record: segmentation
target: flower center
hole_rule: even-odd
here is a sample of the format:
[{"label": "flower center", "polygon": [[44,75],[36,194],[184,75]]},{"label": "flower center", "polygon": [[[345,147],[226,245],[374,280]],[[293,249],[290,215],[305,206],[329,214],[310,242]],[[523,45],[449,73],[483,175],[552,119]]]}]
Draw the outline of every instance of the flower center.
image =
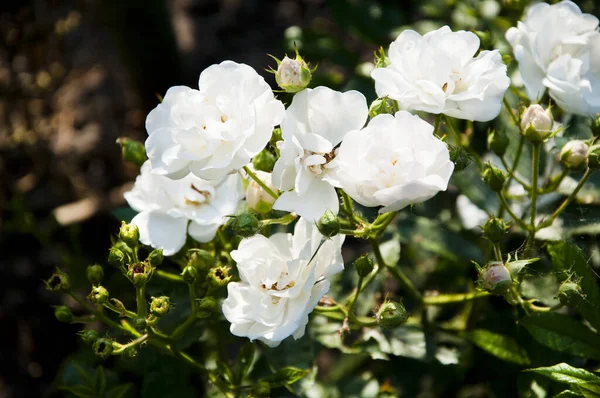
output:
[{"label": "flower center", "polygon": [[442,89],[447,95],[457,94],[463,90],[462,84],[463,80],[458,71],[452,70],[452,71],[447,82],[443,84]]},{"label": "flower center", "polygon": [[211,201],[213,194],[214,193],[208,190],[197,188],[193,183],[190,186],[191,192],[184,197],[185,204],[191,206],[198,207]]},{"label": "flower center", "polygon": [[325,166],[331,162],[335,158],[336,154],[336,150],[335,149],[328,153],[321,153],[304,150],[304,154],[301,163],[315,176],[319,176],[325,172]]}]

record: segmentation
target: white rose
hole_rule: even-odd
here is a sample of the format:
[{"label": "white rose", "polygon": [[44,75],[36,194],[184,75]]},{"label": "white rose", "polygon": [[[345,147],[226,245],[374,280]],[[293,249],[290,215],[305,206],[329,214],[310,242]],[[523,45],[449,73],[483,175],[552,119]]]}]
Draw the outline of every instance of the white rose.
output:
[{"label": "white rose", "polygon": [[150,112],[146,120],[146,126],[149,136],[146,142],[146,148],[154,173],[165,175],[171,178],[181,178],[190,172],[203,179],[219,179],[249,163],[250,159],[261,151],[270,139],[273,127],[279,124],[284,114],[284,105],[275,99],[270,87],[250,66],[229,61],[225,61],[220,64],[211,66],[202,72],[199,79],[199,90],[181,86],[173,87],[168,90],[161,104]]},{"label": "white rose", "polygon": [[268,238],[259,234],[242,240],[237,250],[231,251],[231,256],[236,262],[241,281],[228,283],[228,296],[222,306],[223,313],[231,325],[230,329],[232,334],[252,340],[260,340],[273,347],[292,334],[295,340],[303,336],[308,319],[308,315],[328,290],[330,285],[329,277],[343,270],[344,266],[341,251],[344,235],[337,235],[331,239],[326,240],[310,262],[321,241],[322,237],[313,223],[300,219],[296,225],[293,234],[277,233]]},{"label": "white rose", "polygon": [[143,244],[162,249],[165,255],[172,255],[178,252],[185,244],[187,233],[193,238],[200,242],[207,242],[213,239],[219,227],[227,221],[227,216],[234,213],[243,196],[243,192],[239,175],[231,175],[220,181],[206,181],[192,175],[179,180],[173,180],[166,177],[152,173],[150,161],[146,161],[141,168],[141,173],[137,178],[133,189],[124,195],[129,205],[139,213],[132,219],[132,223],[138,226],[140,233],[140,240]]},{"label": "white rose", "polygon": [[[275,198],[266,191],[253,179],[247,175],[248,186],[246,190],[246,201],[250,209],[263,212],[268,212],[275,201]],[[259,170],[255,170],[250,164],[249,167],[256,176],[258,178],[270,189],[276,193],[277,188],[272,185],[272,174]]]},{"label": "white rose", "polygon": [[452,32],[448,25],[422,36],[413,30],[404,30],[390,46],[389,53],[390,65],[384,68],[377,68],[371,73],[378,97],[387,96],[397,101],[402,110],[418,110],[437,114],[441,113],[457,118],[478,121],[488,121],[493,119],[499,114],[504,94],[510,84],[506,68],[498,51],[481,51],[476,58],[472,58],[479,49],[480,39],[473,33],[464,31]]},{"label": "white rose", "polygon": [[420,203],[434,196],[437,192],[446,190],[454,165],[450,160],[447,146],[433,135],[433,126],[416,116],[404,111],[399,111],[394,115],[379,115],[372,119],[364,129],[348,133],[341,145],[337,156],[339,181],[343,190],[359,203],[367,207],[384,206],[379,213],[399,210],[411,204]]},{"label": "white rose", "polygon": [[280,157],[275,164],[272,177],[274,185],[284,192],[272,207],[277,210],[292,211],[310,220],[318,220],[328,209],[337,214],[339,210],[339,201],[334,187],[338,186],[335,176],[335,148],[349,131],[362,128],[367,118],[368,109],[365,97],[358,91],[338,92],[326,87],[318,87],[314,89],[306,89],[295,95],[281,124],[283,141],[279,143]]},{"label": "white rose", "polygon": [[539,3],[529,8],[525,20],[507,31],[506,38],[512,46],[527,93],[531,100],[539,100],[548,87],[549,94],[561,108],[569,112],[584,115],[593,115],[600,112],[600,34],[597,29],[599,22],[595,16],[582,13],[578,6],[569,0],[552,5]]}]

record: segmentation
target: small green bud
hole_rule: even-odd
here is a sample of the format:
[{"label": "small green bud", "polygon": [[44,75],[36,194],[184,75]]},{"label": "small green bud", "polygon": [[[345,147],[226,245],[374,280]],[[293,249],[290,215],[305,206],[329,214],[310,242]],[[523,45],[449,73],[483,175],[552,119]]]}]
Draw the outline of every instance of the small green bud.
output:
[{"label": "small green bud", "polygon": [[561,150],[560,154],[560,158],[561,162],[565,168],[574,170],[583,168],[587,164],[589,147],[584,141],[578,140],[573,140],[566,143]]},{"label": "small green bud", "polygon": [[378,98],[373,101],[369,108],[369,118],[373,118],[378,115],[383,114],[389,114],[393,113],[394,109],[392,101],[387,97]]},{"label": "small green bud", "polygon": [[109,252],[108,260],[109,264],[110,264],[118,268],[120,268],[124,267],[125,261],[125,254],[121,250],[116,247],[112,246]]},{"label": "small green bud", "polygon": [[512,284],[513,283],[511,274],[508,268],[501,262],[490,262],[486,267],[481,270],[478,281],[478,285],[483,289],[494,294],[503,294],[507,292]]},{"label": "small green bud", "polygon": [[147,261],[143,261],[145,262],[135,263],[130,265],[128,270],[127,275],[134,285],[134,286],[139,287],[144,286],[150,279],[153,273],[153,268]]},{"label": "small green bud", "polygon": [[216,287],[225,286],[230,280],[232,276],[229,273],[229,268],[220,266],[220,267],[211,268],[207,276],[207,279],[210,284]]},{"label": "small green bud", "polygon": [[244,213],[231,217],[229,224],[235,233],[243,238],[253,236],[258,232],[260,228],[260,224],[258,219],[253,214],[249,212]]},{"label": "small green bud", "polygon": [[214,265],[214,258],[210,252],[206,250],[200,249],[194,249],[187,253],[191,253],[188,261],[188,265],[193,267],[198,270],[202,270],[210,268]]},{"label": "small green bud", "polygon": [[73,315],[71,311],[68,307],[64,306],[56,306],[54,312],[55,317],[59,322],[68,323],[72,321],[73,319]]},{"label": "small green bud", "polygon": [[381,305],[376,315],[379,326],[385,329],[393,329],[398,327],[407,321],[409,316],[404,307],[400,302],[386,301]]},{"label": "small green bud", "polygon": [[264,148],[261,152],[252,159],[252,164],[255,170],[257,170],[270,173],[273,169],[274,165],[277,160],[275,156],[268,148]]},{"label": "small green bud", "polygon": [[521,118],[521,123],[520,125],[522,133],[529,141],[536,143],[542,142],[552,135],[553,121],[552,115],[550,109],[545,110],[538,104],[531,104],[524,112]]},{"label": "small green bud", "polygon": [[199,318],[206,318],[218,311],[218,304],[216,300],[212,297],[204,297],[198,301],[197,311],[196,316]]},{"label": "small green bud", "polygon": [[87,330],[82,330],[78,332],[79,335],[83,342],[87,344],[93,344],[98,338],[98,332],[94,330],[89,329]]},{"label": "small green bud", "polygon": [[588,167],[592,169],[596,169],[600,168],[600,144],[597,144],[590,147],[588,153]]},{"label": "small green bud", "polygon": [[146,329],[147,325],[147,321],[146,318],[142,317],[137,317],[133,319],[133,324],[134,328],[138,330],[142,330]]},{"label": "small green bud", "polygon": [[104,276],[104,272],[102,266],[98,265],[99,264],[95,264],[87,267],[86,272],[86,274],[88,281],[94,285],[97,285],[101,283]]},{"label": "small green bud", "polygon": [[328,209],[319,220],[317,224],[317,227],[320,233],[325,237],[330,238],[338,234],[340,230],[340,222],[338,218],[332,211]]},{"label": "small green bud", "polygon": [[497,243],[501,241],[506,233],[508,227],[502,219],[498,218],[492,216],[486,223],[483,228],[483,232],[485,237],[493,243]]},{"label": "small green bud", "polygon": [[147,158],[145,149],[144,144],[138,141],[130,139],[125,137],[120,137],[122,138],[117,139],[117,143],[121,146],[123,159],[136,165],[141,167]]},{"label": "small green bud", "polygon": [[505,154],[508,147],[510,143],[510,140],[504,130],[497,131],[495,130],[490,130],[488,134],[487,142],[488,148],[492,151],[497,155],[501,157]]},{"label": "small green bud", "polygon": [[99,338],[94,342],[93,347],[95,354],[99,356],[104,359],[108,358],[112,354],[114,350],[114,341],[108,338]]},{"label": "small green bud", "polygon": [[167,314],[170,310],[170,301],[169,297],[165,296],[158,297],[151,297],[150,310],[151,314],[158,316],[163,316]]},{"label": "small green bud", "polygon": [[371,273],[374,267],[374,263],[367,253],[355,259],[354,263],[354,267],[359,277],[365,277]]},{"label": "small green bud", "polygon": [[130,359],[134,359],[137,357],[138,353],[138,349],[136,346],[132,346],[125,349],[122,354],[125,358]]},{"label": "small green bud", "polygon": [[506,180],[506,175],[503,171],[496,167],[488,163],[485,168],[482,174],[483,179],[486,184],[495,192],[499,192],[501,191]]},{"label": "small green bud", "polygon": [[458,146],[449,145],[449,155],[450,159],[455,165],[454,171],[460,171],[464,170],[471,164],[472,160],[471,156],[465,151],[462,147]]},{"label": "small green bud", "polygon": [[150,264],[152,267],[156,267],[162,264],[162,263],[164,259],[163,250],[161,249],[155,249],[148,255],[147,260]]},{"label": "small green bud", "polygon": [[109,293],[105,287],[101,286],[94,286],[91,291],[92,292],[88,295],[88,299],[95,304],[99,305],[103,305],[104,304],[108,301],[109,297]]},{"label": "small green bud", "polygon": [[45,283],[47,289],[54,293],[64,293],[70,291],[70,285],[68,275],[58,269],[56,271]]},{"label": "small green bud", "polygon": [[384,68],[390,65],[390,61],[388,57],[385,54],[384,48],[380,46],[378,50],[374,53],[374,63],[376,68]]},{"label": "small green bud", "polygon": [[276,143],[283,140],[282,136],[282,132],[281,128],[278,127],[273,130],[272,135],[270,141],[270,145],[274,148],[278,147],[277,146]]},{"label": "small green bud", "polygon": [[307,87],[311,80],[312,76],[311,70],[308,64],[307,64],[297,52],[295,59],[288,58],[286,55],[282,61],[277,60],[278,66],[275,76],[277,83],[280,88],[289,93],[295,93]]},{"label": "small green bud", "polygon": [[181,274],[182,277],[186,283],[191,284],[197,279],[198,275],[198,269],[192,266],[188,265],[183,270]]},{"label": "small green bud", "polygon": [[271,389],[270,384],[269,382],[262,380],[258,380],[252,387],[252,394],[255,396],[260,398],[265,397],[270,397],[271,393]]},{"label": "small green bud", "polygon": [[584,297],[583,292],[579,284],[573,281],[567,280],[560,285],[558,292],[557,297],[561,304],[568,306],[574,306],[578,305],[583,297]]},{"label": "small green bud", "polygon": [[128,224],[123,220],[120,230],[119,234],[119,238],[131,248],[135,248],[137,246],[139,239],[139,231],[138,227],[134,224]]}]

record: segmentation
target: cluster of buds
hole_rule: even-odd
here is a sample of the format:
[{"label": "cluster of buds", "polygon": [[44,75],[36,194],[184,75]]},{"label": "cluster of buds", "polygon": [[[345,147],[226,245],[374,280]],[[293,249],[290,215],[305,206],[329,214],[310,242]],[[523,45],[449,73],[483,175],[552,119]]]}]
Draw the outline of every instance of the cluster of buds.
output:
[{"label": "cluster of buds", "polygon": [[297,48],[295,48],[296,55],[294,59],[287,56],[280,60],[273,56],[271,56],[277,63],[277,70],[270,69],[269,71],[275,74],[276,81],[279,87],[284,91],[288,93],[295,93],[302,90],[307,87],[311,80],[312,74],[316,69],[316,67],[311,69],[309,64],[300,56]]}]

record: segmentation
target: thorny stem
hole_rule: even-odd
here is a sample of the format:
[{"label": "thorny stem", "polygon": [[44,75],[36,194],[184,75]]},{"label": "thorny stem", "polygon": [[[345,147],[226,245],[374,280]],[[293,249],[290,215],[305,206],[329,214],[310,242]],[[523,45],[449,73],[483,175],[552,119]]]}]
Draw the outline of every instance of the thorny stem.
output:
[{"label": "thorny stem", "polygon": [[255,173],[254,173],[246,166],[244,166],[243,169],[248,175],[251,178],[262,188],[271,196],[275,199],[278,199],[279,195],[272,190],[261,180],[257,177]]},{"label": "thorny stem", "polygon": [[148,334],[145,334],[126,344],[120,346],[118,349],[114,350],[113,354],[118,354],[123,352],[127,349],[138,345],[141,344],[147,340],[148,340],[149,336]]}]

